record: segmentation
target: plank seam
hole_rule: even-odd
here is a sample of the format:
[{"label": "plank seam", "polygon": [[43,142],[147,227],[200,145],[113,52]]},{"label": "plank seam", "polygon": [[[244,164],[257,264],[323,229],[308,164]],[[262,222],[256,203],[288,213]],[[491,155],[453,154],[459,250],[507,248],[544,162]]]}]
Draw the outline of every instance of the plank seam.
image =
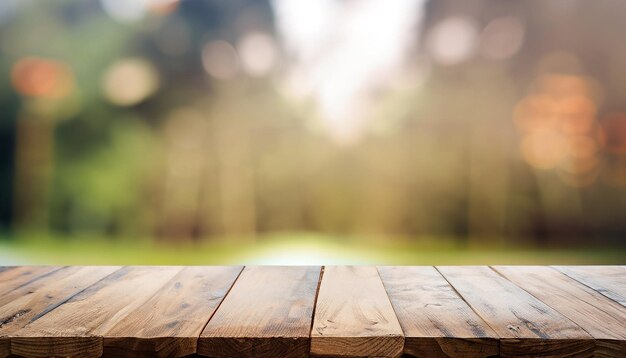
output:
[{"label": "plank seam", "polygon": [[[70,266],[63,266],[56,269],[46,273],[36,276],[25,282],[14,288],[12,289],[16,290],[24,287],[32,283],[49,276],[55,273],[64,269],[66,269]],[[6,295],[8,292],[2,295],[2,296]]]},{"label": "plank seam", "polygon": [[377,275],[378,276],[386,296],[391,307],[395,317],[399,324],[400,328],[402,332],[403,342],[403,350],[402,350],[404,353],[404,347],[406,344],[406,336],[401,324],[400,325],[400,320],[393,304],[390,299],[389,294],[382,278],[378,269],[378,266],[375,266],[375,268]]},{"label": "plank seam", "polygon": [[24,327],[29,324],[30,324],[46,315],[67,302],[79,294],[80,294],[89,288],[99,283],[107,278],[112,275],[123,269],[125,267],[121,267],[93,283],[76,292],[57,304],[51,307],[47,307],[44,311],[40,313],[31,319]]},{"label": "plank seam", "polygon": [[[159,294],[160,294],[160,290],[165,287],[171,282],[175,280],[178,276],[180,274],[186,269],[186,266],[173,266],[178,268],[179,270],[168,280],[161,286],[151,295],[146,298],[145,297],[145,301],[135,308],[138,309],[147,303],[153,298]],[[103,332],[102,335],[103,337],[109,332],[113,329],[114,329],[116,325],[113,325],[107,332]],[[140,266],[134,266],[137,267],[142,267]]]},{"label": "plank seam", "polygon": [[580,328],[583,331],[588,334],[591,339],[595,340],[594,336],[583,327],[578,324],[572,320],[567,316],[554,307],[545,302],[514,282],[510,280],[496,269],[490,265],[489,268],[496,274],[528,294],[540,302],[549,307],[575,326]]},{"label": "plank seam", "polygon": [[206,327],[210,321],[217,312],[230,293],[232,289],[238,281],[241,275],[246,268],[248,266],[242,266],[241,270],[240,270],[235,279],[230,286],[227,291],[222,298],[207,321],[199,332],[198,336],[196,339],[196,355],[198,349],[200,337],[206,328]]},{"label": "plank seam", "polygon": [[577,282],[589,288],[603,296],[618,304],[622,306],[624,306],[622,303],[612,297],[609,296],[597,289],[580,280],[575,277],[570,275],[565,271],[560,270],[558,267],[554,266],[547,266],[557,271]]},{"label": "plank seam", "polygon": [[[321,266],[320,273],[317,285],[316,293],[314,298],[313,307],[310,326],[309,335],[309,339],[311,339],[313,330],[316,311],[317,303],[318,298],[322,281],[325,268],[325,266]],[[309,346],[309,350],[310,352],[310,348]]]},{"label": "plank seam", "polygon": [[[543,266],[549,269],[554,271],[559,274],[570,280],[574,283],[585,287],[591,290],[599,295],[598,298],[601,298],[606,299],[612,302],[617,304],[618,306],[623,307],[620,303],[604,295],[600,292],[597,290],[592,288],[560,271],[553,266]],[[604,307],[598,307],[600,306],[594,304],[592,306],[601,311],[609,315],[612,315],[612,313],[605,311]]]},{"label": "plank seam", "polygon": [[468,302],[465,298],[454,286],[448,279],[439,269],[437,266],[432,266],[440,275],[450,286],[452,289],[461,299],[487,326],[491,328],[491,329],[498,337],[498,355],[501,351],[501,340],[507,337],[502,337],[494,327],[490,325],[488,321]]}]

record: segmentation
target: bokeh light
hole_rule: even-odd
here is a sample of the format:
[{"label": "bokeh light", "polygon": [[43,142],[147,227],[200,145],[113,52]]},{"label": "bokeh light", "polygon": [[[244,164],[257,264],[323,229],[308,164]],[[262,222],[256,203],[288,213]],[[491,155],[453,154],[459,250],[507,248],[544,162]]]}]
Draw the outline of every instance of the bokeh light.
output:
[{"label": "bokeh light", "polygon": [[130,22],[140,20],[145,14],[147,0],[101,0],[102,7],[111,18],[121,22]]},{"label": "bokeh light", "polygon": [[153,65],[146,60],[138,58],[126,58],[118,61],[111,66],[104,75],[102,82],[102,90],[107,99],[113,104],[121,106],[131,106],[141,102],[156,92],[159,86],[159,77],[157,72]]},{"label": "bokeh light", "polygon": [[531,88],[531,93],[519,102],[515,110],[515,121],[523,136],[520,150],[526,162],[535,168],[544,170],[557,169],[562,180],[567,184],[577,187],[584,187],[592,184],[598,176],[599,162],[596,156],[600,147],[599,126],[597,120],[597,107],[594,100],[593,81],[581,76],[566,74],[546,73],[536,78]]},{"label": "bokeh light", "polygon": [[11,76],[14,88],[21,94],[28,97],[42,97],[55,99],[59,99],[67,96],[74,90],[75,84],[73,73],[69,67],[60,61],[33,57],[21,58],[14,65],[11,72]]},{"label": "bokeh light", "polygon": [[540,169],[552,169],[563,161],[567,154],[567,145],[566,138],[558,131],[545,130],[543,131],[532,132],[524,137],[521,145],[524,158],[530,165]]},{"label": "bokeh light", "polygon": [[[160,247],[156,262],[187,246],[182,262],[193,255],[195,263],[235,262],[243,257],[222,258],[221,244],[232,253],[249,244],[251,261],[264,263],[357,262],[365,255],[359,247],[389,248],[392,258],[405,257],[404,263],[414,263],[439,250],[459,255],[488,248],[512,249],[583,248],[593,245],[617,257],[614,247],[626,245],[626,195],[626,49],[624,43],[626,3],[614,1],[607,7],[584,1],[530,2],[467,0],[358,0],[236,0],[89,0],[0,0],[0,81],[0,244],[55,242],[102,243],[105,248],[115,242],[120,256],[130,244]],[[278,235],[286,239],[266,252],[262,248]],[[312,245],[288,245],[305,237]],[[141,255],[127,253],[130,261]]]},{"label": "bokeh light", "polygon": [[524,27],[518,18],[511,16],[504,16],[493,20],[484,28],[480,36],[480,52],[486,59],[501,60],[509,58],[516,54],[521,48],[523,44],[525,33]]},{"label": "bokeh light", "polygon": [[241,57],[241,64],[246,73],[255,77],[267,75],[272,70],[278,59],[277,47],[274,40],[269,34],[255,32],[253,33],[247,34],[243,37],[238,45],[238,51]]},{"label": "bokeh light", "polygon": [[431,55],[437,63],[444,65],[456,65],[470,58],[474,53],[478,36],[478,31],[476,22],[468,17],[454,16],[445,19],[434,26],[427,35],[427,43],[429,51]]},{"label": "bokeh light", "polygon": [[232,45],[225,41],[219,40],[207,43],[204,47],[202,53],[202,60],[204,68],[209,75],[215,78],[223,80],[230,79],[236,76],[239,71],[239,55]]},{"label": "bokeh light", "polygon": [[129,23],[139,21],[149,12],[163,15],[174,11],[178,3],[178,0],[101,0],[101,4],[106,13],[113,19],[122,23]]}]

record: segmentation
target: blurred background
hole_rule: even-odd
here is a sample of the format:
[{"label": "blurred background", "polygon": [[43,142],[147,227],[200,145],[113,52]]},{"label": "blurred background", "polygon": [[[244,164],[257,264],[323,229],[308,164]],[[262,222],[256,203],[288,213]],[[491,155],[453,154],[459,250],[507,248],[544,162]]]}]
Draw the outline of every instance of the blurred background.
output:
[{"label": "blurred background", "polygon": [[428,264],[503,263],[626,263],[626,2],[618,1],[397,0],[388,2],[372,0],[1,0],[0,5],[0,264],[41,263],[85,264],[358,263]]}]

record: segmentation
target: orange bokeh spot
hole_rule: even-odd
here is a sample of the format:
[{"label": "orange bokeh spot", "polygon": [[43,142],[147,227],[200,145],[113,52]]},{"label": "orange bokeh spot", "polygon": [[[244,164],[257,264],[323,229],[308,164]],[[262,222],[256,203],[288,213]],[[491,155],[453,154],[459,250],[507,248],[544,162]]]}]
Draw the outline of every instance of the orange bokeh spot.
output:
[{"label": "orange bokeh spot", "polygon": [[568,143],[568,153],[571,157],[581,159],[586,159],[591,157],[595,157],[598,147],[596,140],[588,136],[582,135],[577,136],[572,136],[567,139]]},{"label": "orange bokeh spot", "polygon": [[40,97],[58,99],[62,98],[70,94],[74,88],[74,77],[70,68],[62,62],[34,57],[27,57],[19,60],[13,67],[11,73],[11,77],[12,83],[16,91],[22,95],[30,97]]},{"label": "orange bokeh spot", "polygon": [[167,15],[175,11],[178,7],[179,1],[175,0],[164,0],[162,1],[158,1],[150,2],[148,8],[151,13],[158,15]]},{"label": "orange bokeh spot", "polygon": [[544,74],[536,81],[537,90],[555,97],[566,97],[579,94],[588,95],[590,94],[590,87],[588,83],[584,78],[572,75],[554,74]]},{"label": "orange bokeh spot", "polygon": [[560,127],[561,131],[565,133],[574,135],[579,134],[584,134],[590,131],[595,120],[596,111],[596,107],[592,100],[586,96],[578,95],[570,96],[559,101]]},{"label": "orange bokeh spot", "polygon": [[568,153],[567,139],[563,135],[558,132],[552,131],[542,131],[526,135],[523,139],[521,147],[522,154],[527,163],[538,169],[550,169],[555,167],[565,158]]},{"label": "orange bokeh spot", "polygon": [[560,169],[569,174],[573,176],[578,175],[584,175],[590,171],[597,168],[599,163],[598,159],[594,156],[590,157],[584,158],[573,158],[564,162],[560,165]]},{"label": "orange bokeh spot", "polygon": [[[520,101],[514,111],[514,120],[522,135],[522,141],[520,147],[523,158],[528,164],[537,169],[548,170],[556,170],[563,181],[569,185],[576,187],[582,187],[590,185],[596,180],[599,168],[598,152],[602,146],[603,139],[596,119],[597,113],[597,105],[593,98],[594,91],[591,80],[579,76],[559,74],[543,74],[534,81],[531,93]],[[623,132],[626,133],[626,124]]]},{"label": "orange bokeh spot", "polygon": [[542,95],[531,95],[521,101],[515,109],[515,122],[519,129],[525,132],[529,132],[552,128],[556,119],[556,112],[558,103],[548,96]]}]

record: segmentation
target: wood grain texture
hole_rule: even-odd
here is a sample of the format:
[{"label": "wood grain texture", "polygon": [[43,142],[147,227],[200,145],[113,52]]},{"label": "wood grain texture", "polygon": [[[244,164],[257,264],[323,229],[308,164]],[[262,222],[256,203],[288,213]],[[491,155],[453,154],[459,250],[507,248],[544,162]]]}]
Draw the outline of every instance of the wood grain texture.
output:
[{"label": "wood grain texture", "polygon": [[49,274],[62,268],[58,266],[22,266],[20,267],[16,267],[0,272],[0,296],[7,294],[12,292],[20,287],[28,285],[31,282],[40,278],[44,278]]},{"label": "wood grain texture", "polygon": [[35,320],[16,332],[11,339],[11,352],[16,355],[31,357],[63,356],[68,357],[100,357],[103,353],[102,336],[129,314],[149,300],[164,284],[181,271],[181,267],[124,267],[77,294],[65,303]]},{"label": "wood grain texture", "polygon": [[626,307],[626,266],[553,266],[557,270],[597,291],[603,295],[617,302]]},{"label": "wood grain texture", "polygon": [[246,267],[241,274],[226,297],[205,328],[198,341],[198,354],[213,357],[308,357],[310,342],[310,330],[316,292],[320,275],[321,267],[287,267],[267,266],[265,267]]},{"label": "wood grain texture", "polygon": [[314,320],[311,336],[311,356],[338,356],[349,357],[360,356],[397,357],[402,354],[404,339],[401,328],[377,271],[375,267],[367,266],[331,266],[325,267],[318,295]]},{"label": "wood grain texture", "polygon": [[500,355],[505,357],[510,356],[576,356],[581,357],[592,356],[595,344],[592,337],[581,328],[566,317],[498,274],[488,267],[482,266],[449,266],[437,268],[463,298],[500,337]]},{"label": "wood grain texture", "polygon": [[0,358],[7,356],[43,357],[54,356],[81,357],[114,357],[181,356],[198,352],[209,357],[324,357],[398,357],[402,352],[415,357],[566,356],[626,357],[626,310],[623,300],[626,270],[625,266],[491,267],[333,267],[326,267],[320,282],[321,267],[247,267],[243,271],[238,267],[10,267],[0,270]]},{"label": "wood grain texture", "polygon": [[7,357],[10,353],[10,338],[11,334],[22,328],[32,320],[47,313],[68,300],[82,290],[120,268],[118,267],[67,267],[58,270],[54,270],[36,280],[32,280],[27,284],[14,289],[0,297],[0,357]]},{"label": "wood grain texture", "polygon": [[497,355],[499,351],[498,336],[467,304],[454,290],[435,268],[430,266],[420,267],[378,267],[379,273],[399,321],[405,336],[404,354],[417,357],[485,357]]},{"label": "wood grain texture", "polygon": [[612,357],[626,357],[626,308],[602,295],[594,290],[549,267],[541,266],[495,266],[494,269],[508,279],[531,294],[567,317],[595,338],[597,345],[595,356]]},{"label": "wood grain texture", "polygon": [[239,265],[229,267],[186,267],[168,282],[146,302],[121,320],[109,331],[104,334],[104,354],[117,357],[180,357],[196,353],[199,335],[243,268]]}]

